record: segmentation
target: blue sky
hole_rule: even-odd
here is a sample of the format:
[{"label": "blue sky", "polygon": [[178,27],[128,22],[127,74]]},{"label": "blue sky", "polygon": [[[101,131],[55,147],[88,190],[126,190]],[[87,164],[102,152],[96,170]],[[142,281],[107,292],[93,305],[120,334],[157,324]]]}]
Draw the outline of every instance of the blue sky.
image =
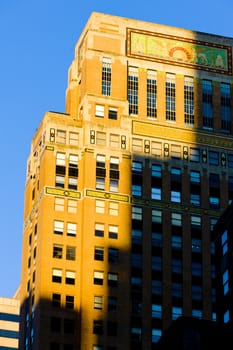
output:
[{"label": "blue sky", "polygon": [[21,250],[23,223],[24,189],[25,183],[26,161],[30,151],[30,145],[31,139],[45,112],[50,110],[64,112],[65,108],[65,94],[68,68],[73,58],[75,44],[90,15],[94,11],[194,30],[233,37],[233,27],[232,22],[233,4],[232,0],[210,1],[197,0],[191,3],[183,0],[142,0],[40,0],[0,0],[0,100],[1,134],[0,140],[1,160],[0,182],[1,186],[0,235],[0,296],[12,297],[20,282],[21,268]]}]

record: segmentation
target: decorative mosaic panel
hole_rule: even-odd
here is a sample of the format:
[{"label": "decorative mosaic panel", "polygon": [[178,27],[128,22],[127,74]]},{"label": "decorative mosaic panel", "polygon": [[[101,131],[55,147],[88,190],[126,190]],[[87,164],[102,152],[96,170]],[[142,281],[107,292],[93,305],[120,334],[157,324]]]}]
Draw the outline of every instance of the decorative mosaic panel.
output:
[{"label": "decorative mosaic panel", "polygon": [[157,33],[136,30],[128,28],[127,31],[127,55],[130,57],[141,58],[153,61],[182,66],[186,66],[195,69],[204,70],[223,74],[232,75],[232,50],[231,46],[191,39]]}]

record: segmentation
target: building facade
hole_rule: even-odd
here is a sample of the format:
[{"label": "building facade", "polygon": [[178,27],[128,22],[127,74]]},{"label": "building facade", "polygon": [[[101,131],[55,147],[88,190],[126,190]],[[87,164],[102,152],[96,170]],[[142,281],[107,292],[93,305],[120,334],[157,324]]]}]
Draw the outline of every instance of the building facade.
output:
[{"label": "building facade", "polygon": [[20,306],[20,302],[16,295],[12,298],[0,297],[0,349],[5,350],[9,350],[18,349],[19,337],[19,322]]},{"label": "building facade", "polygon": [[46,112],[32,140],[30,154],[28,158],[25,191],[24,227],[22,257],[20,349],[69,350],[79,349],[85,350],[155,349],[157,341],[174,320],[182,315],[212,320],[216,319],[216,295],[214,245],[211,239],[211,231],[222,211],[233,197],[232,58],[233,39],[209,34],[98,13],[92,13],[76,45],[74,59],[69,68],[65,113]]}]

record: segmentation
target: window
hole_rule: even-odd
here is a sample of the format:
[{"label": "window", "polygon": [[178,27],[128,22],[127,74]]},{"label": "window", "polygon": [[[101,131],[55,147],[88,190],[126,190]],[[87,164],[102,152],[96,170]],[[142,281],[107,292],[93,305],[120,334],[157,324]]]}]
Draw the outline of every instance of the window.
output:
[{"label": "window", "polygon": [[110,193],[111,192],[118,192],[118,185],[119,181],[118,180],[110,179],[109,186]]},{"label": "window", "polygon": [[182,248],[182,237],[180,236],[172,235],[171,240],[171,244],[173,249],[176,249],[181,250]]},{"label": "window", "polygon": [[231,89],[230,84],[222,83],[220,84],[221,102],[221,127],[223,131],[231,132]]},{"label": "window", "polygon": [[162,196],[162,190],[163,189],[159,188],[152,187],[151,190],[151,199],[156,200],[161,200]]},{"label": "window", "polygon": [[152,163],[151,170],[151,176],[157,178],[161,179],[160,178],[162,177],[162,169],[161,165],[153,164]]},{"label": "window", "polygon": [[108,112],[108,119],[115,120],[117,120],[117,108],[109,107]]},{"label": "window", "polygon": [[66,271],[65,283],[70,285],[74,285],[75,283],[75,272],[71,271]]},{"label": "window", "polygon": [[195,276],[201,276],[202,274],[202,264],[200,262],[194,261],[192,263],[192,275]]},{"label": "window", "polygon": [[102,105],[96,105],[95,116],[97,117],[104,118],[104,106]]},{"label": "window", "polygon": [[134,138],[132,140],[132,151],[136,153],[136,152],[140,152],[140,154],[143,150],[143,141],[142,139]]},{"label": "window", "polygon": [[181,146],[179,145],[171,144],[171,157],[175,159],[181,159]]},{"label": "window", "polygon": [[201,310],[193,309],[192,312],[192,316],[196,318],[202,319],[203,315],[203,311]]},{"label": "window", "polygon": [[62,281],[62,270],[58,269],[53,269],[52,274],[52,282],[61,283]]},{"label": "window", "polygon": [[114,225],[109,225],[108,232],[108,237],[113,239],[117,239],[118,237],[118,226]]},{"label": "window", "polygon": [[108,311],[116,311],[117,307],[117,298],[115,297],[109,296],[108,299]]},{"label": "window", "polygon": [[104,237],[104,224],[100,223],[96,223],[95,226],[95,236],[100,237]]},{"label": "window", "polygon": [[196,148],[190,148],[190,161],[193,162],[200,162],[200,149]]},{"label": "window", "polygon": [[97,177],[96,180],[96,189],[101,190],[105,190],[105,178],[101,178]]},{"label": "window", "polygon": [[228,293],[229,289],[229,273],[227,268],[223,273],[222,278],[223,290],[225,296]]},{"label": "window", "polygon": [[51,332],[53,332],[60,333],[61,329],[61,319],[57,317],[51,317],[50,322],[50,328]]},{"label": "window", "polygon": [[117,332],[118,326],[117,322],[111,321],[107,321],[107,335],[110,336],[117,336]]},{"label": "window", "polygon": [[152,221],[153,223],[157,223],[161,224],[162,222],[162,211],[160,210],[152,209]]},{"label": "window", "polygon": [[55,198],[55,211],[64,211],[64,198],[56,197]]},{"label": "window", "polygon": [[93,334],[95,334],[102,335],[103,333],[103,321],[101,320],[94,320],[93,323]]},{"label": "window", "polygon": [[138,253],[131,253],[131,266],[134,267],[138,268],[142,268],[142,254]]},{"label": "window", "polygon": [[104,261],[104,248],[102,247],[95,247],[94,250],[94,260],[100,261]]},{"label": "window", "polygon": [[177,213],[171,213],[171,221],[172,225],[177,226],[182,226],[182,218],[181,214]]},{"label": "window", "polygon": [[152,256],[151,264],[152,270],[158,271],[162,271],[162,258],[159,256]]},{"label": "window", "polygon": [[132,206],[132,219],[137,220],[142,220],[142,208],[140,207]]},{"label": "window", "polygon": [[202,103],[203,123],[203,127],[207,128],[208,129],[212,129],[213,127],[213,93],[212,82],[208,80],[203,79],[202,82]]},{"label": "window", "polygon": [[157,100],[157,86],[156,82],[157,78],[157,73],[154,71],[148,70],[147,73],[147,116],[151,118],[156,118],[157,116]]},{"label": "window", "polygon": [[79,134],[75,132],[69,132],[69,144],[74,146],[78,146],[79,142]]},{"label": "window", "polygon": [[73,260],[73,262],[76,258],[76,247],[68,246],[66,248],[66,260]]},{"label": "window", "polygon": [[201,286],[193,285],[192,286],[192,299],[195,300],[202,300],[202,288]]},{"label": "window", "polygon": [[94,296],[94,309],[101,310],[103,309],[103,296]]},{"label": "window", "polygon": [[190,193],[190,204],[196,206],[200,206],[201,199],[200,194]]},{"label": "window", "polygon": [[181,192],[179,191],[171,191],[171,202],[181,203]]},{"label": "window", "polygon": [[103,285],[104,272],[102,271],[94,271],[94,284],[97,285]]},{"label": "window", "polygon": [[53,258],[60,259],[62,259],[62,248],[63,250],[62,246],[58,245],[54,245],[53,248]]},{"label": "window", "polygon": [[120,144],[120,136],[116,134],[110,134],[109,137],[109,141],[110,147],[115,148],[119,148]]},{"label": "window", "polygon": [[108,262],[111,263],[116,263],[118,262],[119,254],[119,250],[116,248],[108,248]]},{"label": "window", "polygon": [[133,161],[132,164],[132,172],[138,174],[142,174],[142,170],[143,166],[142,162],[137,161]]},{"label": "window", "polygon": [[173,306],[172,309],[172,320],[174,320],[181,316],[182,316],[183,311],[181,307],[177,307]]},{"label": "window", "polygon": [[157,247],[162,247],[162,233],[156,232],[152,232],[151,234],[152,246]]},{"label": "window", "polygon": [[173,258],[172,261],[172,273],[181,274],[182,272],[182,260]]},{"label": "window", "polygon": [[138,327],[132,327],[131,330],[131,336],[132,340],[137,341],[141,341],[142,329]]},{"label": "window", "polygon": [[158,342],[162,335],[162,330],[160,329],[154,329],[153,327],[152,332],[152,336],[151,334],[152,338],[152,343],[156,343]]},{"label": "window", "polygon": [[64,230],[64,222],[60,221],[54,221],[54,234],[57,234],[62,235]]},{"label": "window", "polygon": [[66,308],[69,309],[74,309],[74,296],[66,295],[65,304]]},{"label": "window", "polygon": [[159,280],[152,280],[151,284],[152,284],[151,286],[152,294],[159,295],[163,294],[162,293],[162,282]]},{"label": "window", "polygon": [[74,334],[75,328],[75,321],[72,319],[66,319],[65,317],[64,322],[64,334]]},{"label": "window", "polygon": [[166,76],[166,120],[173,121],[177,120],[176,119],[176,94],[175,75],[173,74],[167,73]]},{"label": "window", "polygon": [[107,57],[103,57],[102,60],[102,95],[110,96],[111,94],[111,83],[112,65],[111,58]]},{"label": "window", "polygon": [[201,176],[199,171],[192,171],[191,169],[190,174],[190,183],[195,184],[200,184]]},{"label": "window", "polygon": [[52,296],[52,306],[56,307],[60,307],[61,305],[61,295],[59,294],[53,293]]},{"label": "window", "polygon": [[133,114],[136,115],[138,114],[138,68],[134,67],[129,67],[128,76],[128,93],[129,111],[129,115]]},{"label": "window", "polygon": [[68,213],[76,214],[77,212],[77,201],[69,199],[67,201],[67,209]]},{"label": "window", "polygon": [[109,271],[108,276],[108,286],[115,287],[119,286],[118,285],[118,274],[116,273],[110,273]]},{"label": "window", "polygon": [[136,229],[132,229],[132,243],[137,244],[141,244],[142,242],[142,230]]},{"label": "window", "polygon": [[62,130],[57,130],[57,134],[56,139],[58,143],[62,143],[65,144],[66,142],[66,131]]},{"label": "window", "polygon": [[65,184],[65,177],[60,175],[56,175],[55,180],[55,186],[57,187],[64,188]]},{"label": "window", "polygon": [[106,133],[104,132],[97,131],[96,134],[96,144],[99,145],[106,146]]},{"label": "window", "polygon": [[193,238],[192,239],[191,243],[192,247],[192,252],[196,252],[200,253],[202,248],[202,244],[201,239]]},{"label": "window", "polygon": [[100,200],[96,200],[96,204],[95,209],[96,207],[96,213],[104,214],[105,210],[105,201]]},{"label": "window", "polygon": [[99,345],[93,345],[93,350],[103,350],[103,347]]},{"label": "window", "polygon": [[214,151],[209,151],[209,164],[212,165],[218,166],[219,164],[219,153]]},{"label": "window", "polygon": [[67,223],[67,236],[76,236],[77,230],[77,225],[74,223]]},{"label": "window", "polygon": [[191,226],[195,228],[196,226],[196,228],[200,228],[201,226],[201,218],[202,217],[198,216],[191,215]]},{"label": "window", "polygon": [[109,202],[109,214],[114,216],[118,216],[119,212],[119,204],[116,202]]},{"label": "window", "polygon": [[132,185],[132,196],[141,197],[142,195],[142,187],[141,185],[133,184]]},{"label": "window", "polygon": [[192,77],[189,77],[185,76],[184,79],[184,121],[187,126],[193,126],[194,124],[194,82]]},{"label": "window", "polygon": [[153,318],[157,318],[161,319],[162,317],[162,305],[158,304],[152,304],[151,306],[152,316]]},{"label": "window", "polygon": [[226,229],[221,236],[221,241],[222,251],[222,255],[225,255],[228,251],[228,233]]},{"label": "window", "polygon": [[154,141],[152,141],[151,144],[151,154],[156,157],[160,158],[162,154],[162,143]]}]

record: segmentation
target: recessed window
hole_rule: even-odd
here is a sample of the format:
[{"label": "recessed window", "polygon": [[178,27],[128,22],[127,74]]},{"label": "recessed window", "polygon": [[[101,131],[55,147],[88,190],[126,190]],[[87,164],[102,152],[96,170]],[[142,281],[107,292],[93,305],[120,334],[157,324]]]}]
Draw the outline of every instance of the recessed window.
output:
[{"label": "recessed window", "polygon": [[65,303],[66,303],[65,305],[67,309],[74,309],[74,296],[66,295]]},{"label": "recessed window", "polygon": [[67,246],[66,249],[66,260],[75,260],[76,256],[76,247],[71,246]]},{"label": "recessed window", "polygon": [[54,282],[61,283],[62,281],[62,270],[60,269],[53,269],[52,274],[52,282]]},{"label": "recessed window", "polygon": [[95,236],[100,237],[104,237],[104,224],[100,223],[96,223],[95,226]]},{"label": "recessed window", "polygon": [[101,310],[103,309],[103,296],[94,296],[94,309]]},{"label": "recessed window", "polygon": [[108,114],[108,118],[112,120],[117,120],[117,108],[109,107]]},{"label": "recessed window", "polygon": [[64,198],[56,197],[55,198],[55,211],[64,211]]},{"label": "recessed window", "polygon": [[117,239],[118,237],[118,226],[114,225],[109,225],[108,230],[108,234],[109,238],[113,239]]},{"label": "recessed window", "polygon": [[104,118],[104,106],[102,105],[96,105],[96,109],[95,114],[96,117]]},{"label": "recessed window", "polygon": [[77,225],[74,223],[67,223],[67,236],[76,236],[77,230]]},{"label": "recessed window", "polygon": [[102,247],[95,247],[94,250],[94,260],[100,261],[104,261],[104,248]]},{"label": "recessed window", "polygon": [[93,281],[95,285],[103,285],[104,272],[102,271],[94,271],[94,281]]},{"label": "recessed window", "polygon": [[60,259],[62,259],[62,248],[63,250],[62,246],[58,245],[54,245],[53,248],[53,258]]},{"label": "recessed window", "polygon": [[75,272],[71,271],[66,271],[65,282],[67,284],[74,285],[75,283]]},{"label": "recessed window", "polygon": [[64,222],[60,221],[54,221],[54,234],[57,234],[62,235],[64,230]]}]

